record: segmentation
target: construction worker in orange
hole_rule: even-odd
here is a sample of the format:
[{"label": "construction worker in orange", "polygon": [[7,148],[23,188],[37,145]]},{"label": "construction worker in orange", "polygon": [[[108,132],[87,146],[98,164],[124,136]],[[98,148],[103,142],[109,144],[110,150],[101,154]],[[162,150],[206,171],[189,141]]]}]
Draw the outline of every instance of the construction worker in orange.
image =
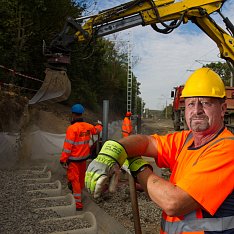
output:
[{"label": "construction worker in orange", "polygon": [[92,135],[99,134],[102,130],[102,124],[98,120],[98,124],[95,126],[83,121],[82,115],[84,112],[84,107],[80,104],[74,104],[71,109],[72,114],[71,121],[71,125],[67,128],[66,135],[63,147],[63,150],[60,158],[60,162],[63,168],[67,170],[68,187],[72,190],[76,203],[76,210],[83,210],[82,197],[82,190],[84,187],[84,180],[86,168],[86,161],[90,156],[90,147],[89,143],[91,139]]},{"label": "construction worker in orange", "polygon": [[[135,180],[139,182],[154,203],[163,209],[160,234],[212,234],[216,233],[229,234],[234,233],[234,136],[232,132],[228,130],[224,123],[224,117],[227,109],[226,92],[224,84],[219,75],[209,68],[203,67],[193,72],[186,82],[181,96],[185,99],[185,117],[189,130],[178,131],[164,135],[152,134],[154,135],[132,135],[126,138],[122,138],[118,141],[109,140],[105,142],[97,157],[91,163],[86,171],[85,184],[87,188],[94,197],[99,197],[102,193],[102,187],[105,185],[108,178],[112,178],[115,167],[121,167],[127,158],[129,162],[128,168]],[[170,179],[162,178],[152,171],[152,166],[142,156],[153,158],[158,167],[163,168],[167,168],[171,171]]]},{"label": "construction worker in orange", "polygon": [[132,113],[130,112],[126,112],[124,119],[122,123],[122,137],[126,137],[132,134],[133,128],[131,119]]}]

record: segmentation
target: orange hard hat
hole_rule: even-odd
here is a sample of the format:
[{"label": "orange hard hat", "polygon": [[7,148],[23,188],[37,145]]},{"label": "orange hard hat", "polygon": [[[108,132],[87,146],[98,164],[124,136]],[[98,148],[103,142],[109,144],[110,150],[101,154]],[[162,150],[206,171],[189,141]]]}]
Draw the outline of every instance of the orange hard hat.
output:
[{"label": "orange hard hat", "polygon": [[126,117],[130,117],[132,114],[131,112],[126,112]]}]

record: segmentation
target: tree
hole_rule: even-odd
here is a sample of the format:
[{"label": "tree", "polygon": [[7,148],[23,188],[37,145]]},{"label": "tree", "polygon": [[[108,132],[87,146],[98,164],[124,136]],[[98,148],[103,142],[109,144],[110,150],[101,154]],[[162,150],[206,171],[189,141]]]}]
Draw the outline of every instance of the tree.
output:
[{"label": "tree", "polygon": [[[87,1],[63,0],[52,0],[48,1],[40,0],[34,0],[30,1],[22,0],[2,0],[0,3],[0,54],[0,65],[4,65],[24,74],[43,80],[45,76],[44,72],[46,60],[42,50],[43,40],[48,46],[55,36],[61,32],[68,16],[75,18],[79,17],[89,4],[96,2],[92,0]],[[87,44],[78,42],[73,44],[71,48],[71,63],[67,68],[67,72],[72,85],[72,92],[70,98],[63,104],[70,104],[76,102],[80,102],[94,110],[96,110],[101,106],[104,99],[109,99],[114,113],[124,113],[126,109],[127,67],[127,55],[123,49],[121,53],[116,47],[114,43],[103,38],[100,38]],[[12,82],[16,85],[30,88],[35,90],[40,88],[42,83],[22,78],[15,79],[7,74],[3,76],[8,78],[8,82]]]},{"label": "tree", "polygon": [[[22,0],[4,0],[0,2],[0,9],[1,21],[0,28],[2,29],[0,35],[0,51],[1,55],[0,59],[0,63],[8,67],[32,76],[42,80],[44,79],[44,71],[45,67],[44,65],[45,59],[42,52],[42,40],[51,41],[55,34],[59,32],[63,26],[65,20],[68,15],[75,16],[80,16],[81,10],[73,2],[65,0],[53,0],[49,1],[37,0],[30,1]],[[16,83],[26,82],[26,80],[15,80]],[[36,83],[30,83],[32,89],[35,84]]]}]

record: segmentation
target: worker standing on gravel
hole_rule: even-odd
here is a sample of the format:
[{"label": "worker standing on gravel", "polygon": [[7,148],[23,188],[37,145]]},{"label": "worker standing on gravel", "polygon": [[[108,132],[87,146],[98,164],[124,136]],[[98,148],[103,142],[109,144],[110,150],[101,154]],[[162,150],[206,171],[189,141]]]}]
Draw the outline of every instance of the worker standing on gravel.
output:
[{"label": "worker standing on gravel", "polygon": [[84,107],[80,104],[76,104],[72,106],[71,111],[72,112],[71,125],[67,128],[65,140],[64,142],[62,154],[60,158],[60,163],[67,171],[68,186],[72,190],[76,203],[76,209],[81,211],[83,207],[82,200],[82,190],[84,187],[84,182],[86,167],[86,161],[90,156],[90,147],[89,143],[92,136],[98,134],[102,131],[102,125],[98,120],[98,124],[95,126],[83,121],[82,115],[84,112]]},{"label": "worker standing on gravel", "polygon": [[133,130],[132,122],[131,119],[132,113],[130,112],[126,112],[124,119],[122,123],[122,137],[126,137],[131,135]]},{"label": "worker standing on gravel", "polygon": [[[208,68],[200,68],[193,73],[187,81],[183,90],[182,95],[185,99],[185,117],[189,130],[173,133],[162,136],[155,134],[150,136],[144,135],[135,135],[120,139],[119,142],[110,140],[105,142],[98,156],[89,166],[86,173],[85,182],[87,188],[94,197],[100,196],[104,185],[113,174],[115,169],[122,165],[127,158],[130,164],[129,169],[134,178],[138,181],[153,201],[163,210],[161,228],[161,234],[173,234],[177,233],[184,234],[192,233],[201,234],[221,233],[230,234],[234,232],[234,136],[224,125],[224,117],[227,105],[225,101],[226,94],[224,85],[218,74]],[[157,165],[161,168],[169,168],[171,172],[169,181],[159,177],[153,172],[151,167],[148,162],[143,160],[141,156],[145,156],[154,158]]]}]

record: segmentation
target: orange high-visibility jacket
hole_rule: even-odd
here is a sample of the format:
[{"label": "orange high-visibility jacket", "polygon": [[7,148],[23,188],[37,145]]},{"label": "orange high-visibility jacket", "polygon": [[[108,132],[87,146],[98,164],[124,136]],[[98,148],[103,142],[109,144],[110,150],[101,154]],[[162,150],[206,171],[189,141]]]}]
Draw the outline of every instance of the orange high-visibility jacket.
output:
[{"label": "orange high-visibility jacket", "polygon": [[153,135],[157,141],[158,149],[158,157],[155,161],[159,167],[170,168],[171,172],[170,182],[184,190],[194,198],[203,208],[190,213],[184,216],[176,217],[170,217],[164,211],[162,217],[161,234],[173,234],[177,233],[184,234],[206,234],[215,232],[222,233],[234,233],[234,152],[234,135],[225,128],[207,144],[197,148],[192,147],[193,140],[192,133],[188,131],[177,132],[163,136]]},{"label": "orange high-visibility jacket", "polygon": [[125,117],[122,124],[122,136],[125,137],[126,137],[132,134],[133,128],[131,120],[129,117]]},{"label": "orange high-visibility jacket", "polygon": [[102,125],[98,125],[94,126],[88,123],[84,122],[75,122],[75,123],[69,126],[66,132],[66,135],[63,147],[62,156],[61,154],[60,160],[61,162],[65,162],[70,161],[70,162],[81,161],[88,159],[90,155],[90,147],[89,142],[91,138],[92,135],[99,134],[102,130]]}]

